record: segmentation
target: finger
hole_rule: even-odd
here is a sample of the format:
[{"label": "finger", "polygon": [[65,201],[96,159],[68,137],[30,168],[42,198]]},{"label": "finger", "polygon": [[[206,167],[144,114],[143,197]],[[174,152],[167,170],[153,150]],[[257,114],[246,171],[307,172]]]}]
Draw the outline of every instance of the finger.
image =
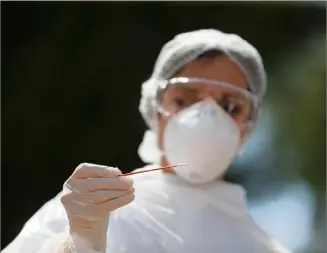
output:
[{"label": "finger", "polygon": [[132,202],[135,198],[135,195],[132,193],[122,197],[116,198],[100,204],[89,204],[81,206],[81,205],[76,203],[70,202],[65,202],[63,203],[68,214],[78,216],[89,219],[96,219],[97,217],[101,217],[107,215],[108,213],[113,211]]},{"label": "finger", "polygon": [[70,178],[65,184],[65,186],[73,191],[82,193],[98,191],[99,190],[127,190],[133,186],[134,182],[132,178],[126,177],[117,177],[113,178],[100,178],[82,179],[78,179]]},{"label": "finger", "polygon": [[93,204],[97,204],[105,202],[115,198],[122,197],[129,194],[134,193],[135,189],[131,188],[125,191],[119,190],[101,190],[89,193],[83,193],[85,194],[74,192],[72,192],[63,196],[61,200],[62,200],[62,203],[72,202],[83,205],[90,203]]},{"label": "finger", "polygon": [[107,166],[88,163],[82,163],[77,167],[72,175],[72,178],[80,179],[84,179],[96,177],[103,178],[109,178],[116,177],[122,174],[122,172],[117,168]]},{"label": "finger", "polygon": [[92,204],[97,204],[106,202],[113,199],[122,197],[127,195],[132,194],[136,191],[135,190],[133,187],[128,190],[124,191],[120,190],[105,190],[97,191],[89,193],[84,194],[85,198],[85,200]]},{"label": "finger", "polygon": [[91,207],[92,213],[93,213],[100,216],[105,215],[109,212],[111,212],[132,202],[135,198],[135,197],[134,193],[132,193],[122,197],[116,198],[100,204],[91,204],[90,209]]}]

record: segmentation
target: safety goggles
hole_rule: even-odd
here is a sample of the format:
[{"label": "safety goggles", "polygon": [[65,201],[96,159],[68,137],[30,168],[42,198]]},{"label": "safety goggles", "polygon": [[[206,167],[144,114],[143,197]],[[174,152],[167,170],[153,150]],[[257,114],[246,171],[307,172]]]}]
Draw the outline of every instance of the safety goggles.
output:
[{"label": "safety goggles", "polygon": [[248,125],[255,121],[259,105],[259,101],[257,97],[247,90],[239,87],[235,85],[223,82],[201,78],[193,78],[179,77],[160,81],[156,96],[156,107],[159,113],[165,116],[172,116],[194,104],[209,97],[217,102],[217,104],[223,108],[234,120],[242,125]]}]

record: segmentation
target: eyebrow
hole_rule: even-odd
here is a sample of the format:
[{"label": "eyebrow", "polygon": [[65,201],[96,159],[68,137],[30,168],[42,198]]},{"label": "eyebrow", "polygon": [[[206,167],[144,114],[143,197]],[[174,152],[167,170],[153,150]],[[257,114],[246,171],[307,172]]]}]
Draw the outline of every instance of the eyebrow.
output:
[{"label": "eyebrow", "polygon": [[[180,84],[175,86],[175,91],[186,92],[190,93],[195,95],[200,92],[200,90],[199,88],[189,87],[183,84]],[[223,93],[223,95],[222,99],[226,99],[230,97],[228,96],[234,96],[234,98],[238,99],[242,98],[241,94],[235,91],[229,91],[228,94]]]},{"label": "eyebrow", "polygon": [[199,91],[199,89],[191,87],[186,86],[182,84],[176,86],[174,87],[178,90],[181,90],[193,93],[198,93]]}]

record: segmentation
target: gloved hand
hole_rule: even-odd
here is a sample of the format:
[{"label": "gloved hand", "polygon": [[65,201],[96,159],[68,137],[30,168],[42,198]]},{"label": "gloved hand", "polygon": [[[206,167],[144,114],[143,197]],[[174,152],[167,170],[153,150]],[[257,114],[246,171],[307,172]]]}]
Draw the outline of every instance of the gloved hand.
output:
[{"label": "gloved hand", "polygon": [[64,194],[60,199],[66,211],[69,220],[71,241],[77,238],[82,241],[86,246],[95,251],[101,252],[105,252],[106,248],[106,234],[108,227],[109,213],[114,210],[128,204],[133,201],[134,197],[133,179],[126,177],[116,177],[122,173],[119,169],[95,164],[84,163],[79,165],[64,185]]}]

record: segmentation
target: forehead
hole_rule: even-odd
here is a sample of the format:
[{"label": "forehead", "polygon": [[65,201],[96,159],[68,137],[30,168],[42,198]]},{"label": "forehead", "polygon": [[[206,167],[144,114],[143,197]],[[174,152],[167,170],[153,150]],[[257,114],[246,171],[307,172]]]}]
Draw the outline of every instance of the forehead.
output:
[{"label": "forehead", "polygon": [[[186,64],[183,69],[174,76],[175,77],[203,78],[217,81],[229,83],[230,84],[244,89],[248,89],[246,78],[244,74],[235,63],[230,60],[227,56],[218,56],[213,58],[205,58],[199,59],[193,62]],[[205,89],[202,85],[200,89]],[[215,89],[219,89],[218,85]],[[192,84],[193,87],[196,84]]]}]

